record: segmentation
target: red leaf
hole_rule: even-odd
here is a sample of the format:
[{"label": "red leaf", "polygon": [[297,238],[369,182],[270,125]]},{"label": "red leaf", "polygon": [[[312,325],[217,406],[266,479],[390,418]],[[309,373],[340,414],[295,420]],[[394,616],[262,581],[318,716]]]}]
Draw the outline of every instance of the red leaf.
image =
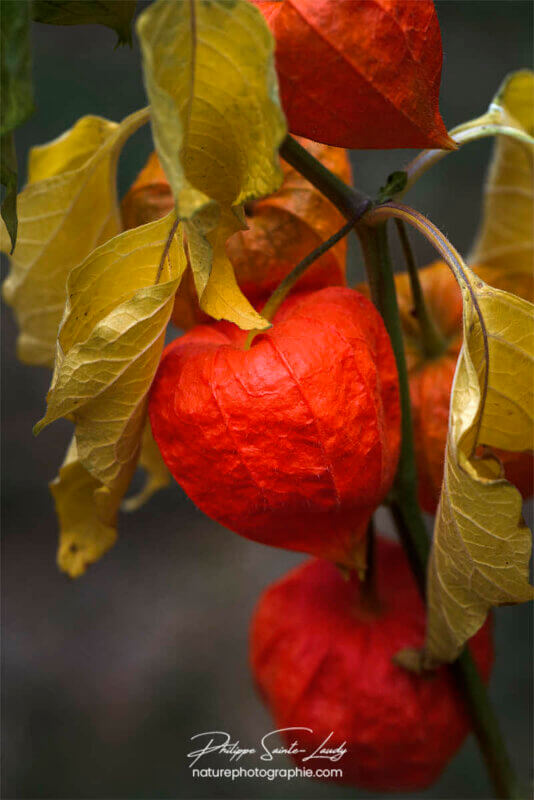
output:
[{"label": "red leaf", "polygon": [[269,0],[252,0],[266,18],[277,42],[276,60],[282,103],[291,132],[332,145],[349,148],[372,148],[433,147],[451,149],[456,147],[448,135],[438,107],[442,54],[439,24],[432,0],[409,2],[405,0],[284,0],[274,3]]}]

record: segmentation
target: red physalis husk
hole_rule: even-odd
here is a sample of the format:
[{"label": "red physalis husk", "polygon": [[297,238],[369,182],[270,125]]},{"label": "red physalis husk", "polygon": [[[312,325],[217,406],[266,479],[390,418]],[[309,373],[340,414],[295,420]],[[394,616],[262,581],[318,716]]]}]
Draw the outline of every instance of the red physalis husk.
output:
[{"label": "red physalis husk", "polygon": [[[461,745],[470,728],[468,713],[449,667],[441,667],[431,673],[415,674],[398,665],[393,658],[404,648],[422,648],[425,637],[425,610],[405,555],[399,544],[377,537],[375,606],[370,606],[355,575],[348,581],[334,565],[315,559],[295,569],[265,591],[258,604],[251,628],[251,664],[256,682],[273,715],[276,728],[285,730],[282,737],[287,747],[296,739],[302,752],[292,755],[301,767],[339,767],[343,776],[331,778],[377,791],[405,791],[421,789],[434,782]],[[485,681],[489,676],[493,659],[491,622],[487,622],[471,641],[471,651]],[[330,750],[344,749],[347,753],[333,763],[304,759],[323,745]]]},{"label": "red physalis husk", "polygon": [[360,562],[367,522],[392,485],[400,446],[400,416],[397,371],[390,341],[380,316],[370,301],[352,289],[333,287],[311,293],[292,296],[284,303],[275,318],[273,327],[255,338],[249,351],[243,348],[248,334],[228,323],[198,326],[165,349],[151,392],[149,411],[154,437],[173,476],[200,509],[236,533],[266,544],[314,554],[350,566]]},{"label": "red physalis husk", "polygon": [[441,34],[435,9],[432,0],[293,0],[270,1],[253,0],[268,22],[276,41],[276,63],[282,104],[291,132],[331,145],[350,148],[455,148],[439,112],[439,91],[442,62]]}]

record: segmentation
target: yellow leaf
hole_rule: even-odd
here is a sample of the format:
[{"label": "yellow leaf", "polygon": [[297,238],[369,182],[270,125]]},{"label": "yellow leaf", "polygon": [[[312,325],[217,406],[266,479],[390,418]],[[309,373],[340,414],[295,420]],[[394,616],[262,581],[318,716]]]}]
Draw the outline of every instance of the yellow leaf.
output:
[{"label": "yellow leaf", "polygon": [[129,512],[137,510],[139,508],[151,498],[153,494],[169,485],[171,478],[170,473],[164,462],[160,452],[153,437],[149,421],[146,421],[143,435],[141,449],[139,460],[139,466],[143,468],[147,474],[146,481],[140,492],[127,498],[122,505],[122,509]]},{"label": "yellow leaf", "polygon": [[534,137],[534,73],[528,69],[511,74],[503,83],[486,116],[488,122],[498,122],[522,132],[526,136],[522,141],[503,135],[497,136],[492,164],[489,171],[485,192],[483,218],[473,251],[469,258],[470,263],[494,269],[494,277],[486,270],[485,275],[491,283],[501,285],[498,279],[500,274],[505,278],[508,271],[531,280],[534,261]]},{"label": "yellow leaf", "polygon": [[287,131],[279,104],[273,58],[273,39],[262,16],[254,6],[244,0],[190,0],[180,3],[158,0],[139,16],[138,30],[143,56],[145,80],[151,105],[153,134],[158,153],[176,199],[177,211],[184,224],[193,274],[201,308],[216,319],[226,318],[246,329],[268,327],[268,323],[256,313],[239,289],[223,247],[228,237],[245,226],[242,207],[245,202],[276,191],[282,180],[277,150]]},{"label": "yellow leaf", "polygon": [[60,525],[60,536],[57,560],[59,568],[73,578],[78,577],[85,572],[87,566],[96,561],[112,547],[117,538],[116,527],[117,511],[134,469],[137,454],[134,455],[127,469],[122,472],[119,480],[110,487],[104,486],[87,472],[78,459],[75,439],[73,439],[57,478],[49,485],[53,496]]},{"label": "yellow leaf", "polygon": [[521,517],[521,495],[502,478],[500,464],[493,456],[480,454],[480,445],[515,451],[533,449],[534,325],[533,306],[526,300],[488,286],[467,267],[460,279],[464,302],[463,343],[452,390],[448,439],[441,499],[436,521],[428,579],[428,621],[426,657],[430,662],[453,661],[464,644],[482,625],[491,606],[522,602],[534,597],[534,590],[528,583],[531,536]]},{"label": "yellow leaf", "polygon": [[[29,162],[29,183],[17,198],[19,233],[15,250],[10,260],[10,271],[3,288],[5,301],[14,308],[20,330],[17,347],[19,358],[26,363],[51,366],[54,360],[57,332],[63,313],[66,297],[66,279],[71,269],[81,263],[95,247],[103,243],[119,232],[121,228],[115,185],[117,161],[122,145],[149,117],[146,109],[129,116],[119,124],[92,115],[81,119],[72,128],[50,144],[32,149]],[[10,245],[5,226],[1,225],[1,249],[9,253]]]},{"label": "yellow leaf", "polygon": [[[75,422],[78,458],[92,476],[107,486],[112,486],[139,446],[145,420],[147,395],[161,356],[166,328],[172,310],[175,293],[186,265],[182,242],[173,234],[175,217],[172,213],[163,219],[123,233],[95,250],[85,261],[70,273],[67,283],[67,304],[59,332],[55,371],[47,398],[48,405],[46,415],[35,427],[36,433],[58,417],[67,417]],[[170,245],[161,269],[160,262],[168,241]]]}]

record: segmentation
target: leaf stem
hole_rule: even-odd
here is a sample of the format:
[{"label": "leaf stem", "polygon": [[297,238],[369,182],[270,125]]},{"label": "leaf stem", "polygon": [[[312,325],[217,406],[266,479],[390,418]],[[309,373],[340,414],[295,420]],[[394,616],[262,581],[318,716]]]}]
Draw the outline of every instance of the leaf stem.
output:
[{"label": "leaf stem", "polygon": [[[457,251],[441,231],[429,220],[422,214],[407,206],[397,203],[389,202],[371,210],[366,217],[366,222],[370,225],[379,225],[385,220],[392,218],[404,220],[408,222],[416,229],[424,235],[440,254],[456,277],[464,296],[464,308],[467,294],[479,321],[484,351],[485,363],[489,363],[489,349],[487,332],[477,296],[473,286],[480,282],[475,273],[465,263]],[[471,455],[475,452],[478,442],[482,416],[479,415],[474,435]],[[481,394],[484,399],[487,395],[489,376],[489,370],[485,369],[482,381]]]},{"label": "leaf stem", "polygon": [[372,209],[366,217],[366,224],[370,226],[375,225],[380,226],[380,224],[391,218],[403,220],[415,228],[423,235],[447,263],[461,284],[469,284],[466,270],[472,274],[457,251],[441,231],[428,219],[422,214],[411,207],[395,202],[388,202]]},{"label": "leaf stem", "polygon": [[[490,111],[481,117],[458,126],[450,131],[449,135],[458,146],[487,137],[491,137],[499,135],[512,138],[524,144],[532,146],[533,140],[527,133],[517,128],[496,122],[495,114]],[[456,150],[429,149],[421,152],[406,166],[407,180],[405,187],[396,197],[400,199],[417,181],[426,171],[450,153],[457,152]]]},{"label": "leaf stem", "polygon": [[396,217],[395,222],[406,264],[409,275],[415,314],[422,334],[420,344],[425,355],[429,358],[436,358],[445,352],[447,345],[446,341],[437,327],[435,322],[428,309],[424,296],[414,255],[404,222]]}]

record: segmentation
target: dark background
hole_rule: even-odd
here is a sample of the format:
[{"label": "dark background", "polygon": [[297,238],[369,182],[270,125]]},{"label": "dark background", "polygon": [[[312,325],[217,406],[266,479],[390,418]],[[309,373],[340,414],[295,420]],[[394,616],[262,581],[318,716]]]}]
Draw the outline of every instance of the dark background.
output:
[{"label": "dark background", "polygon": [[[231,534],[199,513],[175,484],[134,515],[121,515],[119,542],[111,552],[74,583],[55,568],[56,522],[47,486],[62,459],[69,436],[68,424],[56,423],[34,440],[30,428],[42,415],[49,376],[46,371],[24,366],[15,361],[15,328],[10,311],[3,314],[3,796],[7,798],[350,798],[370,796],[364,791],[302,781],[285,782],[192,780],[186,758],[192,734],[211,729],[227,730],[249,747],[271,728],[271,721],[256,695],[247,665],[247,629],[259,592],[302,557],[254,544]],[[28,147],[55,138],[84,114],[95,113],[117,120],[145,104],[137,47],[114,50],[115,34],[98,26],[60,28],[34,24],[33,37],[37,113],[16,135],[21,164],[25,164]],[[448,128],[483,112],[506,72],[532,63],[532,7],[530,2],[447,1],[438,3],[444,49],[441,109]],[[513,759],[523,781],[528,781],[532,748],[532,619],[528,606],[500,609],[496,614],[497,659],[490,688]],[[469,249],[479,215],[481,184],[491,146],[487,141],[471,145],[445,159],[412,190],[409,201],[436,222],[463,253]],[[440,798],[487,798],[492,793],[474,740],[471,736],[436,785],[420,796]],[[353,165],[357,184],[374,194],[390,171],[403,166],[410,152],[354,152]],[[120,165],[120,192],[128,186],[151,149],[146,128],[127,144]],[[419,238],[415,243],[421,264],[434,256]],[[358,274],[358,259],[353,251],[352,275]]]}]

